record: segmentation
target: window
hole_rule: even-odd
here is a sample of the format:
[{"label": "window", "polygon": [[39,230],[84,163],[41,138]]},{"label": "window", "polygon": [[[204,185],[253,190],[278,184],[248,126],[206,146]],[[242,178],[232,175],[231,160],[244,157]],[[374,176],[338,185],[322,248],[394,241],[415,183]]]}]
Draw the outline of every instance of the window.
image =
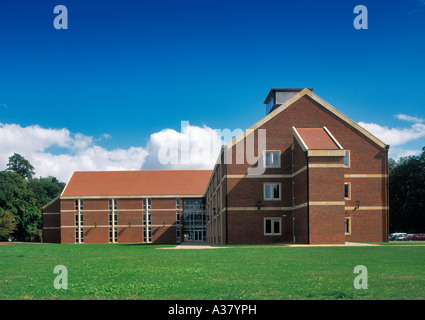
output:
[{"label": "window", "polygon": [[281,235],[281,218],[265,218],[264,221],[264,234],[267,235]]},{"label": "window", "polygon": [[176,215],[176,224],[179,225],[180,225],[180,212],[181,211],[177,210]]},{"label": "window", "polygon": [[143,233],[143,241],[146,242],[151,242],[152,240],[152,235],[151,226],[152,222],[151,217],[151,198],[144,198],[143,201],[143,226],[144,224]]},{"label": "window", "polygon": [[265,151],[265,154],[264,159],[265,163],[264,164],[266,168],[280,168],[280,151]]},{"label": "window", "polygon": [[181,233],[179,225],[176,229],[176,242],[181,242]]},{"label": "window", "polygon": [[344,197],[346,200],[350,200],[351,198],[351,183],[344,183]]},{"label": "window", "polygon": [[345,218],[345,234],[347,235],[351,235],[351,218],[349,217],[347,218]]},{"label": "window", "polygon": [[75,211],[75,242],[78,243],[83,243],[84,241],[83,220],[83,201],[82,199],[79,199],[75,200],[75,207],[74,205]]},{"label": "window", "polygon": [[181,237],[180,220],[180,198],[176,198],[176,233],[176,242],[181,242]]},{"label": "window", "polygon": [[151,227],[146,228],[145,226],[143,229],[143,236],[144,242],[152,242],[152,238]]},{"label": "window", "polygon": [[344,166],[346,167],[350,167],[350,151],[345,151],[344,160]]},{"label": "window", "polygon": [[114,243],[118,242],[117,225],[117,199],[109,199],[109,242]]},{"label": "window", "polygon": [[143,201],[143,208],[144,210],[149,209],[151,209],[151,198],[144,198]]},{"label": "window", "polygon": [[280,200],[281,196],[280,191],[280,183],[265,183],[264,186],[264,200]]}]

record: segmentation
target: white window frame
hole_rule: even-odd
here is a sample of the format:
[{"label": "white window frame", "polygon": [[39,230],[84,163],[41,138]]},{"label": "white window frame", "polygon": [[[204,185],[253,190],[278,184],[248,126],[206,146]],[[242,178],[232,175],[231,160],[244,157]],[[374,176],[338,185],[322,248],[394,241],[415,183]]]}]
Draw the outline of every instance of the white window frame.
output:
[{"label": "white window frame", "polygon": [[[277,201],[281,200],[281,183],[276,183],[268,182],[263,184],[263,197],[265,201]],[[271,198],[267,198],[266,195],[266,186],[267,186],[270,185],[271,187]],[[277,198],[274,197],[274,186],[277,185],[279,186],[279,197]]]},{"label": "white window frame", "polygon": [[[351,217],[345,217],[344,224],[344,229],[345,235],[351,235],[351,228],[352,226],[351,221]],[[349,229],[347,233],[347,229],[346,231],[347,220],[348,222],[348,229]]]},{"label": "white window frame", "polygon": [[[282,219],[277,217],[266,217],[268,218],[264,218],[264,235],[267,236],[277,236],[282,235]],[[266,232],[266,221],[269,220],[270,220],[271,226],[271,232],[269,233]],[[279,231],[277,234],[274,229],[274,225],[277,220],[279,223]]]},{"label": "white window frame", "polygon": [[[346,182],[345,184],[344,182],[344,199],[347,200],[351,200],[351,184],[350,182]],[[345,193],[345,189],[348,184],[348,197],[346,197]]]},{"label": "white window frame", "polygon": [[[264,168],[281,168],[281,151],[279,150],[264,150],[263,155],[263,160],[264,158],[263,165],[264,163]],[[267,161],[266,161],[268,152],[269,153],[271,154],[271,165],[269,166],[267,166]],[[278,153],[278,155],[277,164],[274,164],[273,161],[273,153]]]},{"label": "white window frame", "polygon": [[[346,154],[344,156],[344,167],[346,168],[350,168],[351,166],[351,154],[350,150],[346,150]],[[345,164],[345,160],[347,156],[348,160],[348,165]]]},{"label": "white window frame", "polygon": [[109,211],[108,216],[109,222],[108,220],[109,228],[109,243],[118,243],[117,221],[118,219],[117,198],[112,198],[114,199],[109,199],[108,204]]},{"label": "white window frame", "polygon": [[84,220],[83,212],[84,208],[83,207],[84,200],[82,199],[75,199],[74,203],[75,213],[74,218],[75,216],[75,242],[78,243],[83,243],[84,241],[84,234],[83,223],[84,225],[83,218]]}]

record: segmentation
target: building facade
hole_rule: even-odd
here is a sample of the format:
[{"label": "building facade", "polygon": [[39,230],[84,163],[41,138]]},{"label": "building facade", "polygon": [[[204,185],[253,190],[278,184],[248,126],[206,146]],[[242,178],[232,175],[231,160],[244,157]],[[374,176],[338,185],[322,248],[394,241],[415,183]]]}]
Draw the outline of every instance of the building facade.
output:
[{"label": "building facade", "polygon": [[[272,89],[265,102],[268,113],[265,117],[222,149],[206,191],[207,237],[210,243],[224,244],[261,243],[342,244],[347,241],[379,242],[388,240],[388,146],[313,93],[311,89]],[[247,159],[250,145],[258,160],[254,162]]]},{"label": "building facade", "polygon": [[79,243],[84,242],[105,242],[172,243],[186,241],[205,241],[214,244],[278,243],[327,244],[342,244],[347,241],[383,242],[388,240],[388,146],[313,93],[311,89],[272,89],[266,99],[266,116],[249,129],[222,148],[213,170],[93,172],[76,172],[60,197],[43,208],[43,233],[45,242]]},{"label": "building facade", "polygon": [[211,170],[171,171],[115,171],[93,172],[75,172],[61,195],[43,208],[43,241],[57,243],[179,243],[183,241],[206,241],[206,221],[205,208],[203,196]]}]

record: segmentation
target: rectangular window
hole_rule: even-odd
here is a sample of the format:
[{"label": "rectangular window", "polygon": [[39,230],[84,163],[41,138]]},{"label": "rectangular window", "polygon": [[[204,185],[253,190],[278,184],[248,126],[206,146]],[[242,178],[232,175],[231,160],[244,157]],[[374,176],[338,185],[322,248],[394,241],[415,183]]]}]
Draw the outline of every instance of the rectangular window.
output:
[{"label": "rectangular window", "polygon": [[281,235],[281,218],[265,218],[264,221],[264,234],[267,235]]},{"label": "rectangular window", "polygon": [[344,166],[346,167],[350,167],[350,151],[345,151],[344,160]]},{"label": "rectangular window", "polygon": [[109,199],[109,242],[114,243],[118,242],[117,225],[117,199]]},{"label": "rectangular window", "polygon": [[146,228],[145,226],[143,229],[143,236],[144,242],[150,242],[152,241],[151,234],[151,227]]},{"label": "rectangular window", "polygon": [[151,198],[144,198],[143,201],[143,210],[150,209],[151,209]]},{"label": "rectangular window", "polygon": [[264,155],[265,162],[264,164],[266,168],[279,168],[280,166],[280,151],[265,151],[265,157]]},{"label": "rectangular window", "polygon": [[344,183],[344,197],[346,200],[350,200],[351,198],[351,183]]},{"label": "rectangular window", "polygon": [[84,203],[82,199],[77,199],[74,206],[75,210],[75,242],[78,243],[82,243],[84,242],[83,221],[83,203]]},{"label": "rectangular window", "polygon": [[152,222],[151,219],[151,198],[144,198],[143,201],[143,226],[144,224],[143,233],[143,241],[146,242],[150,242],[152,241],[151,234],[151,227],[150,227]]},{"label": "rectangular window", "polygon": [[181,242],[181,233],[179,225],[176,229],[176,242]]},{"label": "rectangular window", "polygon": [[345,234],[347,235],[351,235],[351,218],[349,217],[347,218],[345,218]]},{"label": "rectangular window", "polygon": [[178,198],[176,198],[176,208],[179,209],[180,209],[180,199]]},{"label": "rectangular window", "polygon": [[264,186],[264,200],[280,200],[281,196],[280,185],[280,183],[265,183]]}]

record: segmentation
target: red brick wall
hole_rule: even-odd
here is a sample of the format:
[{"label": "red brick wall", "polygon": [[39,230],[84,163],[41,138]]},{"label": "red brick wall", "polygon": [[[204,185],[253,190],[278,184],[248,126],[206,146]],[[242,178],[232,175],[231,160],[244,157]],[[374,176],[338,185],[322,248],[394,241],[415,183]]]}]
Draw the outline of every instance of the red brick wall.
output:
[{"label": "red brick wall", "polygon": [[[385,178],[367,178],[363,182],[358,178],[354,181],[345,178],[345,174],[386,174],[386,154],[385,150],[308,97],[305,96],[257,129],[266,129],[267,141],[267,150],[281,150],[281,168],[273,169],[266,169],[265,174],[291,174],[291,146],[294,142],[292,127],[327,127],[343,148],[350,151],[350,168],[315,169],[320,171],[309,171],[309,192],[308,197],[305,191],[306,175],[302,173],[295,177],[295,199],[297,205],[307,201],[344,201],[344,181],[352,182],[352,198],[345,206],[351,206],[356,199],[364,203],[370,203],[370,206],[385,206],[387,193]],[[386,239],[386,211],[373,211],[379,219],[362,211],[357,219],[352,218],[352,236],[344,237],[344,227],[345,205],[327,207],[323,206],[317,207],[302,208],[295,210],[295,219],[296,241],[306,241],[306,234],[310,232],[308,241],[316,243],[334,241],[341,244],[344,240],[367,241],[371,239]],[[263,199],[263,183],[268,179],[230,178],[227,182],[228,207],[254,207],[258,199]],[[263,237],[263,224],[253,225],[250,219],[240,213],[228,211],[228,231],[229,243],[266,241]],[[262,201],[262,206],[292,206],[292,179],[271,179],[270,181],[282,183],[282,201]],[[243,140],[231,148],[232,163],[225,167],[227,175],[246,175],[248,168],[257,166],[250,164],[236,164],[237,156],[237,145],[246,142]],[[294,157],[295,171],[305,166],[305,155],[295,142]],[[342,158],[331,157],[310,158],[310,163],[342,164]],[[369,224],[368,232],[361,232],[359,225]],[[254,132],[254,148],[257,153],[257,132]],[[326,230],[332,234],[325,238]],[[329,212],[325,217],[323,211]]]},{"label": "red brick wall", "polygon": [[309,206],[309,233],[310,237],[309,242],[311,244],[345,244],[344,225],[344,206]]},{"label": "red brick wall", "polygon": [[[267,243],[273,243],[292,242],[292,211],[285,212],[279,211],[265,211],[260,209],[259,211],[232,211],[229,215],[228,244],[244,244]],[[264,218],[281,218],[281,235],[264,235]]]},{"label": "red brick wall", "polygon": [[[139,243],[143,242],[143,199],[117,199],[117,223],[118,243]],[[109,243],[109,214],[108,199],[84,199],[83,214],[83,222],[84,243]],[[176,198],[170,198],[166,199],[158,198],[151,200],[152,207],[151,212],[152,243],[176,243]],[[62,243],[75,243],[75,217],[74,200],[66,199],[61,199],[61,208],[60,223],[62,227],[61,232]]]},{"label": "red brick wall", "polygon": [[52,202],[42,210],[42,228],[43,226],[42,232],[43,232],[42,236],[43,242],[50,243],[60,243],[60,199],[58,198]]}]

